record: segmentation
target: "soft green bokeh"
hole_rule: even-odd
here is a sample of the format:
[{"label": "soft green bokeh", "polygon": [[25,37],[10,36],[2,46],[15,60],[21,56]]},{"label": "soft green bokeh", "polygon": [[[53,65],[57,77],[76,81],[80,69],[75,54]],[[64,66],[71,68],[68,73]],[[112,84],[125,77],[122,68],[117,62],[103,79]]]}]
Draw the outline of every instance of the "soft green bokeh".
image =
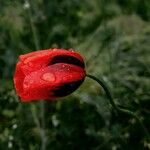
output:
[{"label": "soft green bokeh", "polygon": [[[9,149],[18,150],[37,150],[41,149],[41,136],[36,122],[36,118],[41,124],[42,117],[41,115],[40,102],[21,103],[15,92],[13,84],[13,76],[17,60],[19,55],[41,49],[46,49],[55,47],[62,48],[72,48],[81,53],[85,58],[87,72],[98,77],[102,77],[110,88],[113,96],[116,103],[122,107],[127,108],[137,113],[142,120],[144,124],[150,132],[150,41],[150,0],[33,0],[27,1],[13,0],[1,0],[0,3],[0,150],[5,150]],[[150,144],[146,139],[145,135],[137,121],[133,118],[122,114],[116,116],[108,101],[102,88],[96,83],[87,78],[79,89],[72,94],[66,97],[54,102],[45,101],[45,129],[47,141],[47,150],[135,150],[150,150]]]}]

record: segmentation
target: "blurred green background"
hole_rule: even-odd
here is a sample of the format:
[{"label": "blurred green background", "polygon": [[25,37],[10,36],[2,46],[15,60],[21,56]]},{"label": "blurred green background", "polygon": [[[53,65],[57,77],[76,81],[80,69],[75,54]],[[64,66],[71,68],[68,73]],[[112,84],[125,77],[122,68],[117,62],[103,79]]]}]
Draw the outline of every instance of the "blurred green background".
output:
[{"label": "blurred green background", "polygon": [[139,150],[150,150],[150,142],[146,141],[146,137],[138,122],[133,117],[122,114],[116,116],[108,101],[103,89],[95,82],[87,78],[80,88],[72,94],[55,102],[44,101],[44,111],[40,102],[21,103],[15,92],[13,84],[13,76],[17,60],[19,55],[41,49],[45,49],[57,47],[60,48],[72,48],[79,52],[85,57],[86,63],[86,69],[88,73],[102,78],[110,88],[116,103],[120,106],[136,112],[150,133],[150,36],[150,0],[32,0],[28,1],[20,0],[0,0],[0,150],[5,150],[9,149],[18,150],[45,150],[44,146],[49,150]]}]

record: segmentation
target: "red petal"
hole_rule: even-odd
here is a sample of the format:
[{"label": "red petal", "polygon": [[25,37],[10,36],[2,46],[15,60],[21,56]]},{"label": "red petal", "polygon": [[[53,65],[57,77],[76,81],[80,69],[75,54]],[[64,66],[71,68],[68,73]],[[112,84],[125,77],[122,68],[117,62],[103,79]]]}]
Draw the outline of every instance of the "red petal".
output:
[{"label": "red petal", "polygon": [[62,55],[75,57],[76,58],[82,62],[84,63],[83,59],[78,53],[71,51],[69,51],[61,49],[52,49],[48,50],[43,50],[30,53],[23,55],[20,56],[20,60],[22,64],[21,69],[22,67],[22,70],[26,75],[33,71],[38,70],[45,67],[45,65],[46,67],[48,63],[49,65],[51,61],[54,57]]},{"label": "red petal", "polygon": [[14,83],[17,93],[22,93],[23,91],[23,84],[22,84],[24,80],[25,76],[23,72],[22,71],[21,67],[21,63],[19,62],[16,67],[16,69],[14,77]]},{"label": "red petal", "polygon": [[25,77],[23,84],[23,91],[20,95],[24,101],[30,100],[45,99],[52,99],[60,96],[54,95],[53,91],[65,84],[73,82],[78,81],[84,80],[85,76],[85,70],[80,67],[73,65],[72,65],[60,63],[58,64],[56,64],[52,65],[31,73]]},{"label": "red petal", "polygon": [[[54,95],[54,91],[58,89],[59,89],[59,87],[69,83],[76,82],[78,82],[78,86],[80,84],[79,80],[80,81],[84,80],[85,76],[85,74],[84,65],[82,66],[74,64],[68,64],[73,62],[74,58],[78,60],[82,63],[84,64],[84,62],[82,57],[77,53],[73,51],[70,51],[62,49],[51,49],[47,50],[43,50],[30,53],[23,55],[20,56],[20,60],[17,65],[16,67],[16,71],[14,77],[14,82],[17,94],[24,100],[22,101],[27,101],[41,99],[52,99],[60,96]],[[68,56],[69,62],[64,63],[60,61],[63,61],[68,57],[65,56]],[[81,63],[75,62],[79,65]],[[56,56],[57,58],[57,62],[55,62],[56,60]],[[62,58],[64,59],[59,59]]]}]

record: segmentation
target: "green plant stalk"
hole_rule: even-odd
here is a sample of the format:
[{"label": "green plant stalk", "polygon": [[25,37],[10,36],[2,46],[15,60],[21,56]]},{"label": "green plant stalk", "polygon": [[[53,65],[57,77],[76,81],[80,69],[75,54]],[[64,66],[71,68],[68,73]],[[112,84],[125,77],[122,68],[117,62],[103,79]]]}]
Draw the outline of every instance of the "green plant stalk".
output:
[{"label": "green plant stalk", "polygon": [[[34,105],[32,106],[34,109],[31,108],[32,114],[36,124],[39,130],[41,138],[41,150],[46,150],[47,140],[46,134],[45,131],[45,106],[44,101],[41,101],[40,104],[40,109],[41,125],[40,123],[37,115],[35,106]],[[30,5],[29,9],[26,11],[28,11],[28,15],[30,23],[32,33],[33,37],[33,40],[36,50],[40,49],[39,39],[38,36],[36,27],[33,21],[33,19],[31,9],[31,3],[29,3],[29,0],[28,2]]]},{"label": "green plant stalk", "polygon": [[117,113],[121,112],[122,113],[127,114],[133,117],[138,121],[144,132],[146,136],[148,141],[150,141],[150,137],[149,133],[147,129],[140,118],[133,112],[129,110],[122,108],[121,108],[115,104],[115,103],[109,89],[106,84],[102,79],[99,79],[94,76],[87,74],[86,76],[92,79],[98,83],[101,85],[99,86],[102,86],[104,90],[111,105]]},{"label": "green plant stalk", "polygon": [[[31,6],[30,6],[28,10],[27,9],[29,18],[31,30],[32,31],[33,41],[35,48],[37,51],[40,47],[39,40],[37,32],[36,27],[34,23],[33,16],[32,18]],[[28,2],[30,5],[31,5],[30,3]]]}]

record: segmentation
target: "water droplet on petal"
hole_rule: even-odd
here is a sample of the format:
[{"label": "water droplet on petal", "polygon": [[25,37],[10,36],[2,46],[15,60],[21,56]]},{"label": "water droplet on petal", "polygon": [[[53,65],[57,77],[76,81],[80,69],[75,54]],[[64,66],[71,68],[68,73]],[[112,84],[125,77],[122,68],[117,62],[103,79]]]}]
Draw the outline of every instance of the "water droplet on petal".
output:
[{"label": "water droplet on petal", "polygon": [[74,76],[70,75],[69,74],[69,78],[72,78]]},{"label": "water droplet on petal", "polygon": [[23,87],[26,88],[30,87],[34,82],[33,80],[28,80],[30,81],[26,81],[23,83]]},{"label": "water droplet on petal", "polygon": [[49,82],[54,82],[56,79],[54,74],[50,73],[46,73],[42,75],[42,79]]},{"label": "water droplet on petal", "polygon": [[24,88],[28,88],[29,85],[28,82],[24,82],[23,84]]},{"label": "water droplet on petal", "polygon": [[65,65],[62,65],[63,68],[65,68]]},{"label": "water droplet on petal", "polygon": [[70,50],[68,51],[75,52],[75,50],[71,48],[67,50]]},{"label": "water droplet on petal", "polygon": [[68,78],[68,76],[64,76],[63,79],[63,81],[66,81]]},{"label": "water droplet on petal", "polygon": [[34,67],[34,64],[31,62],[29,62],[28,65],[30,67]]},{"label": "water droplet on petal", "polygon": [[30,80],[30,84],[31,84],[35,81],[32,80]]}]

